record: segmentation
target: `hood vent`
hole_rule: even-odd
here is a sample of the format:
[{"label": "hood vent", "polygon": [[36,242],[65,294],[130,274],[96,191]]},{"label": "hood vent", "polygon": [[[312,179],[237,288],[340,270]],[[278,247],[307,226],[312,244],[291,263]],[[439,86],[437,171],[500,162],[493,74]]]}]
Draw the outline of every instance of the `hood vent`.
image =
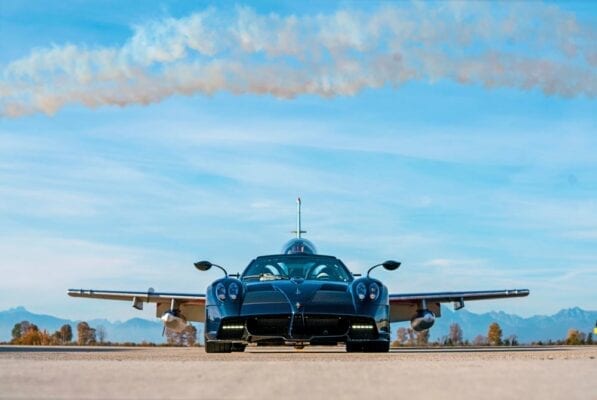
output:
[{"label": "hood vent", "polygon": [[331,291],[346,292],[347,290],[347,285],[343,284],[339,284],[325,283],[327,284],[323,284],[319,290],[327,291]]},{"label": "hood vent", "polygon": [[256,284],[251,284],[246,286],[246,292],[253,292],[270,291],[274,291],[274,287],[269,283],[254,283]]}]

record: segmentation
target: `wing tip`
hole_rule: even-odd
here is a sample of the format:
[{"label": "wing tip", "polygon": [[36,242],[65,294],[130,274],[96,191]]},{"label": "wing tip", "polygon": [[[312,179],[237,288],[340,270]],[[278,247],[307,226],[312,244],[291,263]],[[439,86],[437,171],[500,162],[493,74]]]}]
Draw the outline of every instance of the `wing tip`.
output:
[{"label": "wing tip", "polygon": [[[86,291],[87,290],[81,289],[67,289],[67,295],[73,297],[82,297]],[[91,290],[88,291],[91,292]]]},{"label": "wing tip", "polygon": [[507,289],[503,291],[507,294],[506,295],[514,296],[518,296],[522,297],[527,296],[530,294],[530,290],[528,289]]}]

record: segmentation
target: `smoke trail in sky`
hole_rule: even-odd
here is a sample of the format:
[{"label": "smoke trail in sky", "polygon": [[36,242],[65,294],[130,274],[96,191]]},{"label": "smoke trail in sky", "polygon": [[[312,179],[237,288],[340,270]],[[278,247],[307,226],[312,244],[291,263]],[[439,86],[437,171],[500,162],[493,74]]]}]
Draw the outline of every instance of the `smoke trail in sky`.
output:
[{"label": "smoke trail in sky", "polygon": [[594,24],[580,23],[574,15],[548,5],[509,3],[498,7],[487,3],[442,3],[430,5],[416,3],[384,6],[369,11],[342,9],[329,14],[295,15],[259,14],[250,8],[238,7],[233,13],[210,9],[178,19],[165,18],[134,27],[131,37],[120,46],[92,48],[79,43],[33,50],[28,56],[6,64],[0,76],[0,116],[16,117],[41,112],[51,115],[66,105],[79,103],[91,108],[106,105],[149,104],[173,95],[211,94],[222,91],[238,94],[266,94],[286,99],[305,94],[327,97],[352,95],[366,88],[377,88],[388,85],[396,87],[413,80],[428,82],[447,80],[467,84],[541,91],[548,95],[594,97],[597,93],[597,37]]}]

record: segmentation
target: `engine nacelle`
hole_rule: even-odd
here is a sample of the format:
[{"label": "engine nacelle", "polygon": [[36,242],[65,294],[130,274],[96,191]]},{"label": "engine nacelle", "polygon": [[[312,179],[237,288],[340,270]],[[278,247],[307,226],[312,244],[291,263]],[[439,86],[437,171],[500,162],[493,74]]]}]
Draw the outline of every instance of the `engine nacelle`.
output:
[{"label": "engine nacelle", "polygon": [[170,329],[176,332],[182,332],[187,326],[187,321],[183,318],[176,316],[170,312],[165,312],[161,318],[166,328]]},{"label": "engine nacelle", "polygon": [[411,326],[414,330],[419,332],[431,328],[434,324],[436,318],[434,313],[428,310],[419,310],[416,315],[411,321]]}]

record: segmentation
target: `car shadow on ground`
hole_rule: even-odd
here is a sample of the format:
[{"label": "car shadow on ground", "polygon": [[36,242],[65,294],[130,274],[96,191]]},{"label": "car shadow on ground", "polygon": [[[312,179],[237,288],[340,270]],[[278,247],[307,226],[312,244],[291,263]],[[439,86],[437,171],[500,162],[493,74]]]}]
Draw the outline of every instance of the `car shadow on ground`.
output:
[{"label": "car shadow on ground", "polygon": [[[391,348],[389,354],[411,354],[432,353],[501,353],[524,352],[546,352],[569,351],[569,348],[552,346],[516,346],[514,347],[454,347],[432,348]],[[270,354],[275,353],[279,354],[283,353],[310,354],[339,353],[345,353],[344,347],[334,347],[326,349],[320,348],[315,348],[300,350],[280,346],[281,347],[271,347],[259,348],[261,347],[248,348],[247,351],[253,354]],[[357,353],[360,354],[387,354],[389,353]],[[354,353],[346,353],[349,354],[356,354]]]}]

